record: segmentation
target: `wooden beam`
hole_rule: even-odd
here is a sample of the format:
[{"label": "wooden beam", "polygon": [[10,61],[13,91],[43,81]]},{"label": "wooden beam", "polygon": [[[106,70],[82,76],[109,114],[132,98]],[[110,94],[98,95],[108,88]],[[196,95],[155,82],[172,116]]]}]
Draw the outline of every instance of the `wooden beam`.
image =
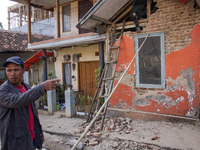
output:
[{"label": "wooden beam", "polygon": [[130,1],[122,8],[109,20],[113,22],[117,17],[118,16],[124,12],[131,4],[132,7],[135,0],[132,0]]},{"label": "wooden beam", "polygon": [[28,19],[28,43],[31,43],[31,9],[30,0],[27,0],[28,10],[28,15],[27,13]]},{"label": "wooden beam", "polygon": [[35,22],[35,9],[36,8],[32,7],[32,12],[33,22]]},{"label": "wooden beam", "polygon": [[19,26],[22,26],[22,12],[21,14],[22,10],[20,5],[19,8]]},{"label": "wooden beam", "polygon": [[200,7],[200,0],[196,0],[197,3]]},{"label": "wooden beam", "polygon": [[57,22],[57,38],[60,38],[60,4],[59,0],[56,0],[56,8]]},{"label": "wooden beam", "polygon": [[8,11],[8,30],[12,29],[10,27],[10,11]]},{"label": "wooden beam", "polygon": [[131,11],[132,7],[133,6],[129,6],[118,18],[114,20],[113,24],[114,24],[122,18],[128,13]]},{"label": "wooden beam", "polygon": [[151,4],[152,0],[147,0],[147,18],[150,17],[151,13]]}]

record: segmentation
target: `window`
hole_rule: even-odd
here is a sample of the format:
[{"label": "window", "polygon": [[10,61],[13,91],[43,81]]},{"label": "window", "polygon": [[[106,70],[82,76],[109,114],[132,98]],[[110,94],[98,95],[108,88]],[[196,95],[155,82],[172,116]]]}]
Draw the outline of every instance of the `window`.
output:
[{"label": "window", "polygon": [[[135,64],[136,70],[136,87],[151,88],[164,88],[165,86],[165,62],[164,37],[164,33],[151,33],[145,42],[139,53],[140,54],[136,56]],[[148,34],[142,34],[140,35],[136,35],[135,38],[135,53],[137,52],[140,46],[143,42],[147,35]]]},{"label": "window", "polygon": [[[92,7],[93,6],[93,2],[90,0],[82,0],[77,2],[79,2],[79,20],[83,18],[83,17]],[[81,34],[91,32],[90,30],[81,28],[79,30],[79,34]]]},{"label": "window", "polygon": [[63,80],[64,78],[64,82],[63,83],[67,85],[71,85],[71,64],[69,63],[64,63],[63,66],[63,71],[64,75],[63,73],[64,76]]},{"label": "window", "polygon": [[62,13],[63,11],[63,32],[70,31],[71,29],[70,14],[70,5],[65,6],[62,7],[63,9]]}]

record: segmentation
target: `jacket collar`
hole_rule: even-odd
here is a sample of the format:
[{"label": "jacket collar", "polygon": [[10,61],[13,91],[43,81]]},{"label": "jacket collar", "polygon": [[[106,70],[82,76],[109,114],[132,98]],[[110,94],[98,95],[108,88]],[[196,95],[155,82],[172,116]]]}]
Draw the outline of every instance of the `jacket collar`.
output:
[{"label": "jacket collar", "polygon": [[[8,80],[6,82],[15,89],[18,89],[15,85]],[[30,86],[22,81],[22,85],[24,85],[27,90],[30,89]]]}]

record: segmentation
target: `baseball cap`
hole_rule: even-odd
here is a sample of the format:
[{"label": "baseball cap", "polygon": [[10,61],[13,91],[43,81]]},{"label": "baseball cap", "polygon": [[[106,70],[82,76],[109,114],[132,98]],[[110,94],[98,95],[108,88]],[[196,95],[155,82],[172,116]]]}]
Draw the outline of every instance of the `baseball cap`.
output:
[{"label": "baseball cap", "polygon": [[24,67],[24,63],[20,57],[16,56],[11,56],[13,57],[9,57],[3,65],[3,67],[6,67],[8,63],[14,63],[22,66],[23,69]]}]

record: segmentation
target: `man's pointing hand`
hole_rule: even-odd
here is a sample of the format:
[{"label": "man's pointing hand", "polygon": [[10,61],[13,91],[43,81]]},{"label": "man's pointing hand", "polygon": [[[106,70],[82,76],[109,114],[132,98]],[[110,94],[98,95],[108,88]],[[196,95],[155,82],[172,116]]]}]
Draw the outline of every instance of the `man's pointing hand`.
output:
[{"label": "man's pointing hand", "polygon": [[57,82],[61,80],[59,79],[56,79],[52,80],[48,80],[42,83],[44,87],[44,88],[47,92],[49,90],[54,90],[57,86]]}]

